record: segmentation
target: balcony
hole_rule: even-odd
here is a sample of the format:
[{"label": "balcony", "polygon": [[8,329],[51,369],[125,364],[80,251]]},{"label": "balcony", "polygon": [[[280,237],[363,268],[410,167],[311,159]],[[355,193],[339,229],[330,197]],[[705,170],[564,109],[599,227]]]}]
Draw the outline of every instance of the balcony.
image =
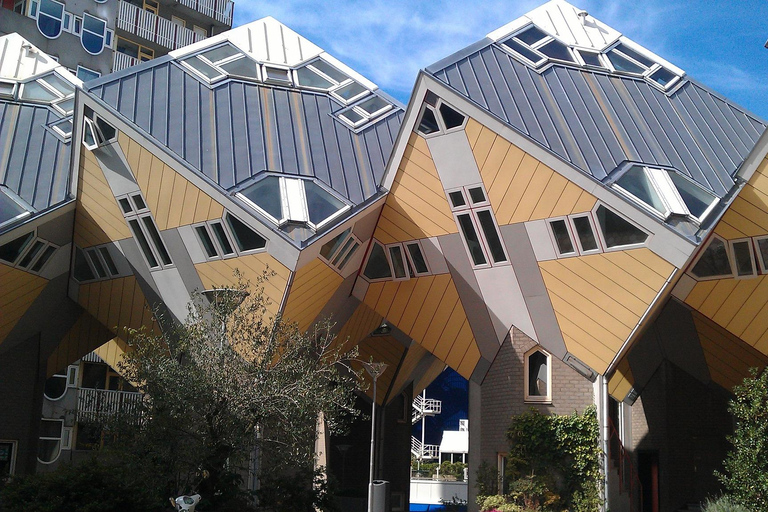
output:
[{"label": "balcony", "polygon": [[230,27],[232,26],[233,18],[234,2],[231,0],[179,0],[180,4],[216,20]]},{"label": "balcony", "polygon": [[127,414],[133,416],[138,420],[139,406],[142,400],[142,395],[137,392],[116,391],[96,389],[82,388],[78,390],[78,408],[77,413],[78,421],[98,421],[106,416],[110,416],[119,413],[124,415]]},{"label": "balcony", "polygon": [[127,55],[116,50],[113,54],[113,62],[112,71],[116,72],[138,64],[141,62],[140,59]]},{"label": "balcony", "polygon": [[120,0],[117,22],[117,28],[138,36],[146,40],[172,50],[192,44],[205,38],[205,36],[199,35],[188,29],[130,3]]}]

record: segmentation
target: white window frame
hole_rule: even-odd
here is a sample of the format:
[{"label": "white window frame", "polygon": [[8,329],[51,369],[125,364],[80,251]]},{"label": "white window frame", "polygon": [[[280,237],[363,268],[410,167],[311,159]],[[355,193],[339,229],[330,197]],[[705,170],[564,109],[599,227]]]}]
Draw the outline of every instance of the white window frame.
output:
[{"label": "white window frame", "polygon": [[[108,29],[107,25],[107,21],[97,16],[84,12],[83,15],[83,22],[81,26],[80,36],[81,38],[81,45],[86,52],[91,55],[99,55],[103,52],[105,48],[109,48],[114,38],[114,35],[110,36],[109,41],[110,45],[108,45],[107,36]],[[87,49],[82,41],[82,36],[86,33],[102,38],[102,48],[98,52],[94,53]],[[94,18],[104,23],[104,31],[101,35],[85,28],[84,23],[86,17]]]},{"label": "white window frame", "polygon": [[[492,207],[489,201],[487,191],[482,183],[476,183],[461,187],[446,189],[446,197],[458,229],[459,234],[473,268],[477,269],[508,265],[510,261],[508,253]],[[486,260],[486,264],[476,264],[473,258],[459,221],[459,216],[469,215],[479,240],[481,249]],[[498,262],[493,261],[491,248],[477,213],[488,210],[506,260]],[[466,204],[459,206],[454,206],[449,194],[460,191]],[[486,200],[478,202],[473,202],[469,190],[480,188]]]},{"label": "white window frame", "polygon": [[[567,258],[581,255],[580,254],[580,247],[575,239],[575,229],[571,225],[567,216],[560,216],[547,219],[546,222],[550,239],[553,245],[554,250],[558,258]],[[561,221],[564,222],[567,231],[574,251],[566,253],[561,252],[557,242],[557,238],[552,227],[552,223]]]},{"label": "white window frame", "polygon": [[[246,53],[230,43],[225,43],[220,45],[206,48],[196,54],[186,57],[178,62],[187,69],[192,71],[194,75],[211,84],[226,79],[231,76],[236,76],[241,79],[248,80],[263,81],[267,82],[265,69],[264,65],[260,65],[254,61],[256,73],[255,77],[231,74],[220,66],[242,59],[251,59]],[[216,61],[212,61],[203,54],[209,51],[224,46],[232,46],[238,53]],[[213,77],[208,77],[187,62],[196,58],[203,63],[215,69],[220,74]],[[142,48],[150,49],[139,44],[123,38],[126,41],[139,47],[138,55],[137,59],[141,60],[141,52]],[[269,67],[282,68],[281,66],[275,66],[271,65]],[[270,81],[270,83],[278,83],[278,81]],[[284,85],[287,82],[279,82]]]},{"label": "white window frame", "polygon": [[[293,71],[293,76],[294,84],[302,88],[321,91],[328,92],[336,99],[345,105],[349,105],[366,96],[371,92],[364,84],[350,76],[345,72],[337,68],[338,67],[319,57],[299,67],[301,68],[308,68],[322,78],[333,84],[327,88],[309,86],[301,84],[298,77],[298,69]],[[356,95],[347,99],[335,92],[353,83],[352,82],[358,83],[364,90]],[[313,65],[319,61],[323,62],[324,64],[333,68],[341,74],[346,76],[345,80],[340,81],[330,76]]]},{"label": "white window frame", "polygon": [[[133,192],[116,197],[120,210],[123,214],[130,231],[133,239],[136,243],[143,259],[150,271],[157,271],[175,267],[174,263],[167,244],[163,238],[154,218],[148,207],[147,201],[140,192]],[[133,227],[129,221],[136,221],[142,233],[148,244],[149,249],[158,265],[152,266],[147,256],[141,246]],[[152,223],[160,239],[163,244],[163,248],[168,255],[170,263],[163,262],[161,252],[152,236],[145,224],[146,217]],[[122,199],[128,199],[133,209],[131,212],[124,212],[123,208],[119,201]],[[144,207],[140,208],[136,201],[135,197],[139,197]]]},{"label": "white window frame", "polygon": [[[371,283],[376,282],[380,282],[394,280],[394,276],[395,276],[390,259],[388,250],[386,245],[373,238],[371,238],[368,250],[361,267],[360,275],[367,281]],[[373,252],[373,248],[375,244],[379,245],[383,250],[390,272],[390,277],[374,278],[368,277],[365,273],[366,268]]]},{"label": "white window frame", "polygon": [[[628,218],[624,215],[611,208],[607,204],[597,201],[594,206],[591,213],[595,221],[594,225],[599,239],[599,243],[605,252],[623,251],[636,248],[647,247],[653,236],[653,234],[634,221]],[[625,221],[632,225],[647,235],[645,242],[609,247],[599,223],[596,211],[601,206],[602,206]]]},{"label": "white window frame", "polygon": [[45,399],[51,402],[55,402],[60,400],[64,398],[69,390],[69,386],[67,384],[67,375],[58,373],[53,375],[48,378],[52,378],[56,377],[59,378],[64,379],[65,384],[64,391],[59,397],[53,398],[48,396],[45,392],[45,389],[43,394]]},{"label": "white window frame", "polygon": [[[600,238],[597,234],[598,229],[591,212],[586,212],[579,214],[573,214],[569,215],[567,225],[569,225],[572,230],[572,235],[571,237],[576,243],[575,247],[580,255],[598,254],[604,252],[604,247]],[[587,218],[594,238],[597,246],[595,249],[590,250],[586,250],[583,248],[579,234],[575,224],[575,220],[581,218]]]},{"label": "white window frame", "polygon": [[97,78],[101,76],[101,72],[86,67],[78,64],[77,68],[74,73],[77,77],[80,70],[81,69],[83,69],[91,73],[97,74]]},{"label": "white window frame", "polygon": [[[74,131],[74,122],[73,117],[69,116],[53,122],[48,125],[49,129],[53,130],[54,134],[58,135],[64,142],[68,142],[71,138]],[[67,131],[61,129],[60,125],[67,125],[68,122],[72,129]]]},{"label": "white window frame", "polygon": [[[729,241],[714,233],[701,248],[689,267],[688,274],[697,281],[703,281],[724,279],[733,278],[736,276],[735,263],[730,246]],[[728,262],[731,271],[730,274],[720,274],[712,276],[707,276],[701,277],[693,273],[693,270],[706,251],[716,238],[719,240],[725,245]]]},{"label": "white window frame", "polygon": [[[432,274],[431,269],[429,263],[426,258],[424,249],[420,240],[412,240],[414,241],[405,242],[403,243],[406,254],[409,261],[415,277],[420,277],[430,275]],[[427,268],[427,272],[419,272],[413,260],[409,247],[414,245],[417,247],[421,254],[423,261]]]},{"label": "white window frame", "polygon": [[[662,65],[651,56],[646,53],[646,50],[629,42],[628,40],[621,38],[602,53],[605,55],[604,61],[611,72],[623,75],[634,77],[642,76],[650,85],[664,92],[668,91],[681,81],[681,76],[672,70]],[[641,74],[617,70],[608,57],[609,52],[615,52],[623,58],[645,70]],[[660,69],[665,69],[675,76],[666,86],[663,86],[649,77]],[[624,46],[653,62],[651,67],[635,59],[617,47]]]},{"label": "white window frame", "polygon": [[37,460],[39,463],[48,465],[56,462],[60,456],[63,449],[63,439],[64,419],[50,418],[41,418],[41,421],[60,422],[61,426],[60,429],[60,433],[59,437],[48,437],[40,436],[38,440],[48,440],[59,441],[59,450],[57,455],[50,461],[43,461],[37,457]]},{"label": "white window frame", "polygon": [[[23,99],[25,102],[29,102],[41,104],[51,105],[56,112],[65,116],[73,114],[73,110],[65,110],[57,105],[60,103],[73,99],[75,95],[75,85],[54,71],[43,76],[33,78],[19,84],[18,91],[19,99]],[[34,81],[46,91],[56,96],[50,100],[43,100],[27,98],[23,98],[26,86]],[[55,75],[59,79],[72,85],[72,92],[66,95],[50,84],[45,79],[51,75]]]},{"label": "white window frame", "polygon": [[757,259],[759,263],[759,272],[762,274],[768,274],[768,261],[763,260],[763,256],[761,251],[759,242],[762,240],[768,240],[768,235],[760,235],[762,236],[752,237],[754,245],[755,252],[757,253]]},{"label": "white window frame", "polygon": [[[12,224],[22,219],[31,215],[34,209],[15,193],[3,185],[0,185],[0,194],[2,194],[23,209],[24,211],[12,218],[0,223],[0,227]],[[37,234],[35,229],[35,236]]]},{"label": "white window frame", "polygon": [[[348,106],[335,114],[336,117],[355,129],[362,127],[371,121],[393,110],[394,106],[391,102],[382,96],[371,93],[360,97],[360,99],[354,104]],[[358,106],[361,103],[370,99],[375,96],[376,96],[382,99],[386,102],[386,105],[380,109],[372,113],[369,113]],[[353,121],[344,115],[351,110],[363,118],[357,121]]]},{"label": "white window frame", "polygon": [[[261,233],[251,227],[248,223],[244,222],[238,217],[231,213],[225,210],[224,214],[221,220],[222,225],[223,225],[233,249],[238,256],[266,252],[269,243],[269,239]],[[233,227],[232,227],[227,219],[227,214],[241,223],[260,237],[264,239],[265,243],[264,247],[244,250],[240,250],[236,234]]]},{"label": "white window frame", "polygon": [[[35,230],[33,237],[29,240],[12,265],[14,268],[18,268],[32,274],[39,275],[43,272],[45,268],[55,253],[61,247],[46,240],[39,238]],[[26,266],[21,266],[23,261],[32,250],[38,242],[42,244],[36,254],[30,260]],[[49,247],[54,248],[51,254],[38,270],[32,270],[45,253]]]},{"label": "white window frame", "polygon": [[[395,281],[405,281],[410,279],[410,274],[408,266],[409,265],[409,261],[404,253],[405,251],[403,244],[398,242],[385,245],[385,251],[387,259],[389,263],[392,274],[392,279]],[[396,276],[392,252],[393,250],[400,251],[400,253],[403,264],[404,275],[400,277]]]},{"label": "white window frame", "polygon": [[10,85],[10,93],[6,93],[0,94],[0,97],[9,98],[15,98],[15,94],[18,87],[16,82],[11,80],[5,79],[0,79],[0,85],[6,85],[6,86]]},{"label": "white window frame", "polygon": [[67,369],[67,388],[75,388],[79,387],[79,365],[70,365]]},{"label": "white window frame", "polygon": [[73,427],[68,427],[64,426],[62,430],[62,437],[60,445],[60,450],[72,450],[72,442],[74,431]]},{"label": "white window frame", "polygon": [[[579,58],[574,55],[574,49],[568,44],[546,33],[546,31],[532,22],[500,40],[500,46],[517,58],[523,59],[524,63],[528,63],[534,67],[539,68],[550,62],[555,62],[569,64],[574,64],[580,62]],[[553,58],[546,55],[538,49],[554,40],[556,40],[567,48],[569,53],[574,58],[572,62]],[[541,56],[540,60],[533,62],[505,44],[506,41],[513,38],[520,44],[537,55]],[[523,33],[530,29],[532,26],[544,33],[545,37],[541,39],[532,45],[525,42],[518,38],[518,35]]]},{"label": "white window frame", "polygon": [[4,439],[0,439],[0,443],[5,444],[11,444],[11,454],[9,466],[9,471],[8,475],[11,476],[15,475],[16,466],[16,462],[18,447],[18,441],[16,440]]},{"label": "white window frame", "polygon": [[[223,259],[237,258],[241,255],[260,251],[263,249],[254,249],[246,251],[240,251],[231,227],[224,217],[210,220],[191,225],[203,253],[207,261],[213,261]],[[209,257],[200,238],[197,228],[201,228],[205,229],[212,242],[217,253],[217,255]],[[226,254],[219,238],[214,229],[213,224],[218,224],[222,225],[223,234],[233,252]]]},{"label": "white window frame", "polygon": [[[66,4],[57,0],[49,0],[55,3],[61,5],[62,9],[62,15],[60,20],[62,27],[61,31],[55,37],[51,37],[41,31],[38,26],[38,31],[47,39],[54,40],[61,36],[64,31],[64,20],[66,16],[67,12],[65,8]],[[41,2],[40,0],[31,0],[30,5],[29,17],[38,20],[40,14]],[[45,16],[53,17],[46,13],[45,12]]]},{"label": "white window frame", "polygon": [[[752,238],[748,237],[744,238],[734,239],[728,241],[728,250],[731,261],[734,279],[748,279],[758,276],[758,270],[757,263],[755,260],[755,248],[752,241]],[[735,243],[747,243],[748,245],[752,272],[749,274],[740,275],[738,272],[738,266],[735,249]]]},{"label": "white window frame", "polygon": [[[293,83],[293,79],[290,67],[269,63],[271,64],[262,64],[262,82],[267,83],[285,86],[291,86]],[[285,79],[272,77],[269,76],[269,70],[274,70],[286,73],[285,74]]]},{"label": "white window frame", "polygon": [[[524,401],[528,403],[552,403],[552,361],[553,359],[550,353],[542,348],[538,344],[527,351],[524,355]],[[529,387],[530,365],[529,358],[534,352],[539,352],[546,357],[547,377],[547,395],[543,396],[529,395]]]},{"label": "white window frame", "polygon": [[[605,61],[606,59],[605,55],[601,52],[590,49],[582,48],[573,48],[574,51],[572,53],[577,57],[577,61],[580,65],[589,69],[596,69],[605,70],[609,69],[609,68]],[[592,54],[597,56],[598,60],[601,64],[601,66],[595,66],[595,65],[586,63],[581,53],[587,53]]]},{"label": "white window frame", "polygon": [[[358,237],[352,232],[350,227],[350,232],[342,239],[335,250],[326,258],[320,254],[317,255],[321,260],[326,262],[329,266],[338,272],[341,273],[352,256],[350,252],[360,250],[362,243]],[[330,242],[333,238],[333,237],[327,241]]]}]

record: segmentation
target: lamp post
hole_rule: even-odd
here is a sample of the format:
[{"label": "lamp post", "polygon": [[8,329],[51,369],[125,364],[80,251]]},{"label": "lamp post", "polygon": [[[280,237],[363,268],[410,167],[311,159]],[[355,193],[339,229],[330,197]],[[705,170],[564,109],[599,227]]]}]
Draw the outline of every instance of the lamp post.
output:
[{"label": "lamp post", "polygon": [[383,362],[368,362],[364,364],[366,370],[373,379],[373,392],[372,415],[371,437],[370,456],[369,489],[368,487],[368,512],[373,512],[373,488],[374,472],[375,438],[376,414],[376,405],[377,379],[387,369],[387,364]]}]

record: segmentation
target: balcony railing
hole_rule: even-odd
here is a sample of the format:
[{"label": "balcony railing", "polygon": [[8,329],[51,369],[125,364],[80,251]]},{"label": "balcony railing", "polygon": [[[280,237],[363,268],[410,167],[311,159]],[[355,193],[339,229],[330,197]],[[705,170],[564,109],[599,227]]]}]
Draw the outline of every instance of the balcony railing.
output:
[{"label": "balcony railing", "polygon": [[113,64],[112,71],[115,72],[119,71],[138,64],[141,62],[138,58],[135,58],[121,52],[115,51],[113,55]]},{"label": "balcony railing", "polygon": [[192,44],[205,38],[205,37],[175,23],[137,6],[121,0],[119,4],[117,27],[142,38],[172,50]]},{"label": "balcony railing", "polygon": [[218,21],[230,27],[232,26],[233,18],[234,2],[231,0],[179,0],[179,3]]},{"label": "balcony railing", "polygon": [[138,421],[139,409],[139,405],[142,400],[142,395],[137,392],[116,391],[96,389],[82,388],[78,390],[78,408],[77,415],[79,421],[97,421],[107,416],[114,415],[118,413],[135,417]]}]

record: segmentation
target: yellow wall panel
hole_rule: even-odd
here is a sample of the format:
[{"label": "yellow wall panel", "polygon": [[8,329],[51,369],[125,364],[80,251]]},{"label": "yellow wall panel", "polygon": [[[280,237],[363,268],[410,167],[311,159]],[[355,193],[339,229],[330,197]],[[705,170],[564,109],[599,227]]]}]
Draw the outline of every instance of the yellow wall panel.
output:
[{"label": "yellow wall panel", "polygon": [[338,332],[335,342],[335,346],[342,345],[345,351],[351,348],[381,325],[383,317],[365,304],[360,304],[350,318],[341,328]]},{"label": "yellow wall panel", "polygon": [[471,376],[476,366],[480,359],[480,353],[476,343],[469,343],[468,349],[463,358],[456,371],[466,379],[470,379]]},{"label": "yellow wall panel", "polygon": [[102,360],[119,373],[119,366],[128,349],[128,345],[122,340],[116,337],[93,350]]},{"label": "yellow wall panel", "polygon": [[243,278],[255,286],[259,277],[261,277],[265,270],[273,271],[275,275],[269,277],[263,285],[265,294],[270,303],[267,309],[272,314],[276,314],[280,306],[286,287],[290,271],[276,259],[266,252],[262,252],[229,259],[209,261],[194,265],[205,289],[231,285],[235,283],[234,273],[237,268],[242,274]]},{"label": "yellow wall panel", "polygon": [[634,381],[628,361],[625,357],[618,365],[615,372],[609,380],[608,385],[609,394],[618,401],[623,401],[633,386]]},{"label": "yellow wall panel", "polygon": [[489,200],[494,207],[500,206],[526,154],[521,150],[515,146],[508,143],[499,137],[496,142],[501,141],[500,144],[507,144],[507,150],[498,172],[492,176],[485,168],[481,169],[481,176],[488,192]]},{"label": "yellow wall panel", "polygon": [[422,358],[427,355],[427,351],[425,350],[419,345],[412,342],[400,364],[399,370],[391,388],[393,393],[398,393],[411,381],[416,377],[413,374]]},{"label": "yellow wall panel", "polygon": [[47,363],[47,375],[50,376],[65,370],[66,366],[76,361],[89,353],[110,339],[114,337],[114,333],[107,328],[86,311],[84,311],[59,343],[57,347],[49,357]]},{"label": "yellow wall panel", "polygon": [[[151,309],[134,275],[120,278],[80,285],[78,300],[79,304],[103,326],[121,336],[125,335],[124,328],[139,329],[144,326],[151,332],[158,332],[158,326],[152,315]],[[117,318],[117,324],[110,324]],[[131,311],[130,317],[125,312]],[[100,344],[105,343],[103,339]]]},{"label": "yellow wall panel", "polygon": [[465,126],[465,132],[471,147],[474,148],[479,137],[484,127],[478,122],[469,117]]},{"label": "yellow wall panel", "polygon": [[284,316],[287,320],[296,322],[302,332],[306,331],[319,314],[343,281],[341,276],[319,259],[315,259],[297,271],[294,277],[285,307]]},{"label": "yellow wall panel", "polygon": [[[405,351],[405,347],[393,337],[389,336],[377,336],[375,337],[368,337],[360,342],[358,346],[359,352],[359,359],[365,361],[372,360],[376,362],[383,362],[387,364],[385,371],[377,380],[377,403],[382,404],[394,380],[402,356]],[[362,371],[362,380],[367,387],[365,391],[366,395],[372,398],[373,394],[373,384],[372,379],[366,371]],[[363,370],[362,364],[353,360],[352,367],[357,370]]]},{"label": "yellow wall panel", "polygon": [[48,283],[48,280],[25,271],[8,266],[0,263],[0,288],[3,292],[0,296],[0,344],[2,343],[14,327]]},{"label": "yellow wall panel", "polygon": [[496,133],[484,126],[483,126],[479,135],[475,143],[472,147],[473,152],[478,168],[482,169],[497,137]]},{"label": "yellow wall panel", "polygon": [[674,267],[647,249],[637,249],[540,262],[539,266],[562,333],[569,351],[599,372],[603,372],[624,343],[666,282],[665,272],[673,273]]}]

